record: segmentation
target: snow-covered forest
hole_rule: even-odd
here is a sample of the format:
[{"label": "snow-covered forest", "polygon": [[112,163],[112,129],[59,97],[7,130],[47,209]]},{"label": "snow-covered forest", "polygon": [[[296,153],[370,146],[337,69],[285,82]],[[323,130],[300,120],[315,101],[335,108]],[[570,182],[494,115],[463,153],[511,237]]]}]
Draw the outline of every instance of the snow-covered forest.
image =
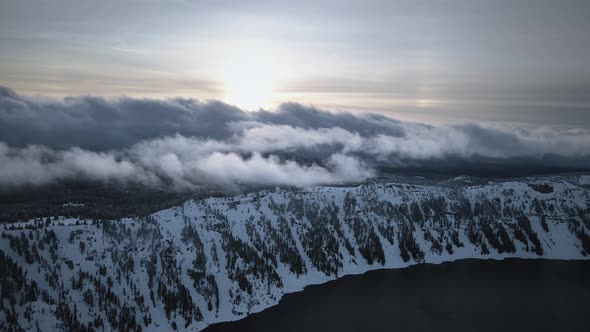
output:
[{"label": "snow-covered forest", "polygon": [[550,178],[540,178],[487,184],[423,185],[400,183],[369,183],[353,187],[311,187],[299,190],[274,189],[235,196],[188,200],[181,205],[145,216],[112,220],[49,216],[0,226],[0,292],[1,296],[0,329],[4,331],[66,330],[71,331],[132,331],[201,330],[213,323],[238,319],[276,304],[283,294],[300,290],[307,285],[321,283],[349,274],[359,274],[373,269],[400,268],[419,263],[437,263],[464,258],[500,259],[506,257],[580,259],[590,257],[590,191],[583,183]]}]

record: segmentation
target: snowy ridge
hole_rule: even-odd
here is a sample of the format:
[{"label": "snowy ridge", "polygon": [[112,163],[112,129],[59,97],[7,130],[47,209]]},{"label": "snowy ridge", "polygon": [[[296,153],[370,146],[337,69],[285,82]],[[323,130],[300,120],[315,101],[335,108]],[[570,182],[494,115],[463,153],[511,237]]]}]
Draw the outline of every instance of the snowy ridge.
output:
[{"label": "snowy ridge", "polygon": [[188,201],[181,206],[161,211],[147,217],[111,221],[70,219],[36,220],[4,226],[0,243],[0,260],[5,271],[1,277],[2,309],[0,313],[0,330],[91,330],[102,331],[117,330],[154,331],[179,330],[198,331],[213,323],[238,319],[276,304],[283,294],[300,290],[307,285],[321,283],[349,274],[358,274],[374,269],[403,267],[419,263],[437,263],[464,258],[500,258],[509,257],[571,259],[587,259],[590,254],[590,193],[586,187],[565,181],[538,179],[470,186],[415,185],[396,183],[365,184],[357,187],[313,187],[300,191],[274,190],[233,197]]}]

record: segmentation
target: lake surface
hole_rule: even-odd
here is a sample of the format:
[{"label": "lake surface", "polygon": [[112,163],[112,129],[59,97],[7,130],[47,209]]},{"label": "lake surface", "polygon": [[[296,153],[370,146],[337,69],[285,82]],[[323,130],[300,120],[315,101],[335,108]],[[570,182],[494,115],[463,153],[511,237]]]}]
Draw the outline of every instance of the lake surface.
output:
[{"label": "lake surface", "polygon": [[279,304],[260,313],[251,315],[239,321],[216,324],[206,328],[206,332],[254,331],[259,332],[276,332],[295,331],[299,332],[330,331],[348,332],[357,331],[581,331],[590,331],[590,261],[569,261],[508,259],[503,261],[481,260],[465,260],[437,265],[419,265],[404,269],[372,271],[363,275],[349,276],[321,285],[306,287],[304,291],[286,295]]}]

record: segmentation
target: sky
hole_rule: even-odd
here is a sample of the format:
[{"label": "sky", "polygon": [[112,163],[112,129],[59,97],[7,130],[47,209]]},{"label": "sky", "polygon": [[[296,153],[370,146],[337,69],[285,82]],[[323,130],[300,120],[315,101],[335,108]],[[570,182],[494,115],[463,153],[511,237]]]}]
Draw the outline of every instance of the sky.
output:
[{"label": "sky", "polygon": [[590,170],[590,2],[573,0],[337,1],[248,1],[130,0],[124,1],[2,0],[0,8],[0,191],[79,180],[191,190],[206,184],[233,188],[242,184],[304,186],[363,182],[388,172],[399,173],[406,169],[433,170],[447,174],[464,175],[464,171],[504,169],[517,175],[517,170],[570,171]]},{"label": "sky", "polygon": [[203,100],[219,100],[246,110],[275,109],[285,101],[335,111],[381,113],[398,119],[431,123],[455,123],[481,121],[575,128],[590,128],[590,2],[583,0],[551,0],[491,1],[469,0],[441,1],[249,1],[129,0],[125,1],[3,0],[0,4],[0,84],[22,95],[59,98],[81,95],[162,99],[179,97]]}]

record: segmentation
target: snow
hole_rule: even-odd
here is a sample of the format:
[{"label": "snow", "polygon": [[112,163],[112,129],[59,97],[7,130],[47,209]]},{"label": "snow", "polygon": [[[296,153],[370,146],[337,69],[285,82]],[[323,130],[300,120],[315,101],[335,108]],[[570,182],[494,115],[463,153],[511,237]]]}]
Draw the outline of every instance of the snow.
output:
[{"label": "snow", "polygon": [[84,206],[84,203],[77,203],[73,202],[70,202],[62,204],[62,207],[80,207]]},{"label": "snow", "polygon": [[[148,224],[140,218],[125,218],[118,222],[120,239],[87,221],[73,218],[61,218],[33,232],[55,231],[59,244],[57,252],[60,278],[66,284],[81,270],[97,276],[100,265],[107,267],[107,276],[101,277],[102,283],[110,275],[113,280],[113,292],[128,304],[134,305],[130,285],[134,285],[146,300],[146,309],[153,321],[144,331],[169,331],[173,320],[183,329],[186,323],[179,313],[168,320],[162,301],[151,302],[146,265],[152,254],[158,254],[168,243],[174,247],[180,282],[188,289],[193,300],[203,314],[203,321],[195,321],[185,330],[198,331],[213,323],[240,319],[248,314],[258,312],[276,304],[284,294],[301,291],[305,286],[324,283],[344,275],[361,274],[371,270],[387,268],[402,268],[419,263],[413,260],[404,262],[400,256],[399,238],[401,223],[380,212],[379,208],[389,206],[397,207],[433,197],[444,197],[448,203],[446,219],[449,225],[442,228],[431,218],[424,221],[424,226],[417,225],[413,235],[425,255],[423,263],[437,264],[466,258],[501,259],[510,257],[540,258],[519,241],[514,241],[516,252],[500,254],[483,238],[492,253],[482,256],[480,247],[470,242],[464,222],[460,223],[450,209],[450,203],[455,202],[457,195],[463,195],[473,206],[485,199],[497,203],[503,209],[514,209],[527,215],[531,222],[531,229],[538,235],[543,251],[542,258],[561,259],[586,259],[580,240],[571,230],[569,220],[579,218],[576,210],[589,211],[590,203],[588,189],[579,186],[582,182],[581,177],[579,183],[548,179],[523,181],[493,182],[483,185],[473,185],[466,181],[460,189],[435,185],[412,185],[400,183],[377,183],[351,187],[312,187],[297,191],[277,189],[227,198],[212,198],[196,201],[187,201],[183,205],[160,211],[152,215],[155,224]],[[251,225],[267,245],[274,243],[268,234],[264,234],[263,219],[269,220],[272,228],[279,228],[279,216],[288,221],[288,233],[307,271],[297,277],[280,258],[273,268],[282,281],[282,287],[248,273],[247,278],[253,288],[251,294],[244,292],[233,278],[231,269],[248,269],[248,262],[240,255],[235,267],[227,266],[228,253],[224,249],[225,234],[218,229],[226,226],[229,234],[255,250],[262,258],[266,259],[254,240],[248,235],[247,225]],[[315,268],[302,239],[311,230],[312,220],[306,215],[299,219],[287,206],[298,199],[323,209],[333,205],[339,209],[337,217],[342,236],[330,225],[327,232],[338,242],[338,255],[342,264],[336,275],[329,275]],[[206,273],[214,276],[219,294],[219,308],[209,311],[207,307],[209,300],[195,288],[188,272],[193,266],[195,251],[193,245],[182,241],[182,230],[188,222],[194,226],[203,245]],[[346,195],[352,195],[357,203],[356,211],[378,237],[385,256],[385,263],[369,263],[361,254],[355,232],[345,219],[344,204]],[[53,267],[38,263],[28,264],[9,246],[9,239],[3,237],[0,241],[0,248],[26,270],[28,278],[34,280],[53,297],[58,297],[57,293],[48,283],[45,276]],[[90,284],[85,284],[82,290],[67,289],[68,296],[77,306],[80,322],[89,322],[97,315],[107,322],[105,313],[84,303],[82,293],[86,290],[94,291]],[[43,330],[56,330],[59,323],[54,314],[56,309],[41,301],[30,303],[33,318]],[[440,254],[430,250],[432,243],[424,238],[427,229],[436,237],[443,237],[447,229],[458,230],[463,247],[452,246],[452,255],[444,248]],[[130,254],[135,264],[135,272],[120,280],[114,277],[120,267],[112,257]],[[12,224],[17,229],[4,229],[5,233],[14,236],[27,235],[35,225],[34,221]],[[542,200],[547,206],[542,212],[547,217],[549,232],[544,232],[533,202]],[[503,223],[513,241],[516,216],[504,216],[496,222]],[[393,246],[379,230],[378,225],[392,225],[396,236]],[[162,238],[144,237],[137,235],[141,226],[159,232]],[[530,184],[549,184],[554,190],[549,193],[536,192]],[[45,261],[51,262],[48,250],[39,251]],[[165,274],[160,263],[156,265],[158,278]],[[354,248],[352,255],[343,245],[348,241]],[[32,328],[29,321],[21,320],[24,329]],[[70,269],[65,265],[66,260],[72,260],[74,268]],[[79,248],[80,240],[86,244],[83,254]],[[589,233],[587,226],[580,219],[580,227]],[[141,321],[143,316],[138,309],[137,320]]]}]

